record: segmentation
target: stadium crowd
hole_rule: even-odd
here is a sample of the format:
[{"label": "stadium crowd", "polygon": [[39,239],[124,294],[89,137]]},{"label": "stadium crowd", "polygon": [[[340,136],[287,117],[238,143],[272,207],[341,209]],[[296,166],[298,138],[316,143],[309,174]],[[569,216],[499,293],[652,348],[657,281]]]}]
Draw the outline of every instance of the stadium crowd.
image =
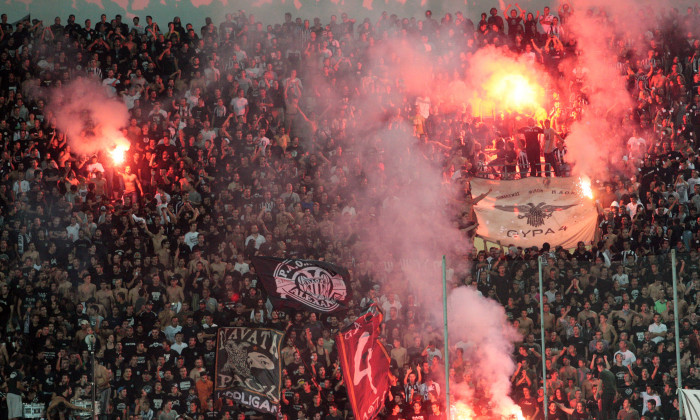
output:
[{"label": "stadium crowd", "polygon": [[[444,110],[434,98],[405,94],[391,74],[390,56],[385,65],[368,65],[383,42],[392,39],[406,40],[439,63],[459,69],[476,50],[494,45],[506,54],[528,54],[554,77],[565,77],[559,63],[577,55],[575,38],[568,36],[567,22],[576,11],[566,3],[557,11],[527,12],[517,6],[491,10],[475,23],[461,12],[415,19],[383,13],[379,20],[359,22],[345,14],[303,21],[286,13],[283,22],[266,24],[243,12],[227,14],[221,23],[208,18],[201,28],[174,18],[170,23],[102,16],[97,21],[56,18],[50,26],[36,20],[9,24],[5,14],[0,25],[0,133],[2,137],[0,200],[0,372],[5,386],[1,418],[23,418],[22,404],[42,404],[46,419],[80,415],[80,400],[92,400],[92,371],[103,420],[151,420],[243,418],[257,414],[213,396],[216,327],[237,325],[270,326],[287,330],[281,410],[290,419],[338,420],[352,415],[339,367],[333,335],[372,301],[385,311],[383,338],[392,358],[392,385],[384,418],[422,420],[442,418],[442,339],[412,291],[387,282],[386,264],[369,254],[357,255],[357,228],[376,212],[382,164],[380,143],[374,151],[361,147],[365,116],[382,115],[382,123],[414,140],[411,150],[443,170],[445,182],[464,192],[463,205],[444,205],[470,241],[475,223],[467,183],[470,176],[503,176],[489,169],[487,151],[496,143],[496,160],[521,176],[540,175],[540,158],[559,175],[568,173],[565,145],[568,126],[585,107],[585,89],[553,102],[541,146],[534,126],[523,137],[499,131],[502,120],[480,120],[464,109]],[[454,267],[453,284],[465,284],[500,302],[524,340],[515,347],[512,394],[527,419],[543,418],[542,361],[546,364],[550,419],[677,419],[675,379],[681,370],[686,387],[700,387],[698,320],[700,280],[700,183],[697,142],[700,125],[700,9],[644,14],[653,29],[641,44],[617,38],[619,72],[627,78],[635,107],[629,110],[628,159],[636,177],[614,176],[600,184],[600,231],[595,241],[572,250],[493,247],[469,254],[470,268]],[[59,88],[82,76],[94,80],[129,108],[130,120],[123,132],[132,145],[123,165],[113,163],[108,153],[76,155],[45,99],[32,97],[33,87]],[[249,259],[255,255],[330,260],[349,268],[355,304],[346,313],[325,315],[270,306]],[[452,347],[451,381],[471,387],[477,414],[490,412],[483,382],[474,380],[469,349]],[[671,249],[677,250],[680,330],[674,331],[670,258]],[[536,256],[547,258],[544,317],[540,320]],[[676,365],[674,335],[680,335],[681,367]],[[544,353],[538,336],[542,322],[547,333]]]}]

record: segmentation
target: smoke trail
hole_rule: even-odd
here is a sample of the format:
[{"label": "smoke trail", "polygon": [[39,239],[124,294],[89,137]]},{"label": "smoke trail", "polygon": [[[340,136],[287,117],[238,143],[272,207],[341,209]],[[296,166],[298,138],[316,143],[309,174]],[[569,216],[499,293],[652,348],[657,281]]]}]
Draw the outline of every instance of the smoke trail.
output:
[{"label": "smoke trail", "polygon": [[93,154],[113,149],[118,146],[128,148],[128,142],[122,134],[121,129],[126,126],[129,118],[127,107],[122,101],[109,96],[103,86],[92,80],[85,78],[79,78],[66,85],[49,91],[48,95],[47,110],[54,114],[57,128],[66,134],[68,143],[71,147],[73,153],[82,154]]},{"label": "smoke trail", "polygon": [[[463,262],[473,246],[458,228],[455,220],[461,203],[457,190],[463,186],[443,182],[441,167],[448,154],[431,151],[430,147],[414,136],[414,127],[405,121],[418,112],[415,105],[416,97],[429,97],[432,104],[454,108],[454,103],[465,103],[482,91],[481,82],[493,76],[498,68],[515,71],[525,66],[516,60],[500,56],[494,51],[485,52],[471,62],[469,74],[460,75],[462,90],[448,89],[449,82],[459,68],[459,63],[435,62],[436,50],[429,53],[406,47],[414,40],[385,39],[377,54],[364,63],[368,74],[383,82],[368,86],[353,102],[356,120],[363,126],[353,128],[341,142],[359,156],[370,187],[356,190],[359,204],[368,212],[372,209],[373,216],[362,220],[354,255],[366,256],[375,268],[374,279],[395,292],[411,291],[421,304],[424,316],[436,325],[442,321],[440,258],[447,254],[450,266],[454,268]],[[518,334],[507,324],[504,310],[499,303],[482,297],[474,290],[463,287],[450,291],[450,323],[451,344],[461,341],[473,344],[473,375],[484,387],[494,409],[500,414],[509,415],[519,411],[509,397],[511,373],[515,369],[510,357]],[[455,392],[458,398],[468,399],[472,390],[462,387]],[[444,140],[450,144],[454,139],[447,133]]]},{"label": "smoke trail", "polygon": [[[615,36],[612,25],[606,25],[594,15],[581,10],[568,21],[568,29],[577,41],[579,80],[588,102],[583,118],[573,124],[567,142],[569,153],[575,162],[574,169],[575,174],[608,177],[606,162],[620,162],[625,151],[624,141],[630,127],[623,123],[631,105],[630,95],[626,89],[624,78],[617,69],[617,55],[608,47]],[[577,75],[569,75],[573,84]],[[596,146],[591,148],[591,142]]]},{"label": "smoke trail", "polygon": [[[515,368],[511,355],[513,351],[513,343],[521,339],[520,335],[508,322],[503,306],[495,301],[481,297],[475,289],[467,287],[460,287],[452,291],[449,297],[448,308],[449,331],[451,343],[463,342],[469,347],[477,349],[467,356],[472,363],[474,380],[488,385],[487,393],[491,396],[494,412],[505,415],[514,414],[520,411],[510,397],[510,378]],[[469,399],[471,390],[460,387],[455,387],[455,395],[457,400],[462,398]]]}]

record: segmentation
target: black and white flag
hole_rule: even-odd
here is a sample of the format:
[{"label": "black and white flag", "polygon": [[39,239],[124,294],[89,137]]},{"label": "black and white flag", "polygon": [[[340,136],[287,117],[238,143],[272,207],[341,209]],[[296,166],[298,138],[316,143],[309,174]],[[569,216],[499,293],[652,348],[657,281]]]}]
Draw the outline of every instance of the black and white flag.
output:
[{"label": "black and white flag", "polygon": [[306,260],[272,258],[274,257],[252,257],[252,263],[261,282],[273,302],[290,307],[328,313],[347,308],[350,297],[348,274],[346,270],[329,262]]},{"label": "black and white flag", "polygon": [[283,332],[277,330],[265,328],[232,327],[230,328],[219,328],[217,336],[217,348],[215,386],[215,390],[220,398],[229,398],[235,402],[252,408],[260,412],[277,414],[280,396],[281,380],[281,365],[280,352]]}]

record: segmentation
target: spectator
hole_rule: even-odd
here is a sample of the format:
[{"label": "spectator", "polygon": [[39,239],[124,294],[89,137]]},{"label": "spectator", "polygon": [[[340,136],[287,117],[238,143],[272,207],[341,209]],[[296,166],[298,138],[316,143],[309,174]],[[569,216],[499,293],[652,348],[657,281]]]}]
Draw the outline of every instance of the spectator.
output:
[{"label": "spectator", "polygon": [[[152,17],[134,17],[132,27],[102,15],[93,30],[90,18],[81,29],[73,16],[46,29],[23,22],[14,27],[2,16],[0,48],[5,73],[0,88],[2,155],[0,205],[0,324],[18,332],[0,350],[8,392],[8,418],[17,418],[22,379],[42,379],[42,397],[86,389],[87,346],[95,346],[98,395],[103,414],[174,420],[178,415],[209,418],[242,414],[243,408],[212,399],[211,378],[215,371],[217,325],[270,325],[282,329],[291,322],[282,355],[287,369],[282,412],[337,419],[348,416],[349,406],[333,338],[347,318],[271,310],[249,258],[260,254],[340,262],[351,270],[356,307],[376,303],[386,311],[382,337],[392,358],[392,375],[405,381],[393,387],[396,418],[408,415],[436,418],[445,407],[432,407],[441,385],[442,338],[407,289],[394,287],[407,269],[398,256],[360,251],[374,238],[363,233],[366,221],[383,216],[390,164],[396,164],[382,138],[369,136],[372,115],[384,115],[389,134],[404,123],[415,131],[410,158],[426,159],[447,175],[444,182],[466,193],[456,220],[468,230],[477,224],[472,208],[483,196],[472,199],[463,180],[488,167],[495,133],[504,138],[500,154],[510,178],[541,175],[541,158],[562,177],[577,158],[566,154],[568,128],[577,122],[589,99],[577,70],[581,49],[568,22],[585,12],[563,4],[557,15],[526,12],[516,4],[505,23],[495,7],[475,27],[462,13],[414,21],[386,13],[376,22],[357,22],[345,13],[328,24],[295,22],[290,14],[266,31],[246,12],[227,14],[218,28],[208,20],[200,32],[174,18],[164,34]],[[624,398],[605,408],[625,420],[644,408],[659,417],[644,401],[657,399],[664,411],[673,404],[656,391],[678,371],[670,338],[680,336],[683,376],[697,385],[697,287],[700,200],[696,132],[700,124],[696,46],[678,19],[666,21],[638,43],[620,26],[611,45],[620,45],[618,69],[629,80],[630,122],[625,124],[628,158],[596,194],[602,207],[600,241],[554,252],[509,247],[507,257],[488,250],[467,265],[468,255],[459,255],[450,271],[455,284],[470,284],[501,302],[525,340],[513,357],[521,364],[512,381],[525,415],[541,414],[541,363],[563,383],[550,415],[583,419],[597,411],[588,402],[610,390],[589,369],[609,360]],[[432,85],[413,93],[392,74],[394,55],[383,55],[380,45],[401,36],[415,41],[435,63],[464,69],[475,51],[494,48],[495,54],[517,54],[536,66],[537,53],[548,62],[571,62],[571,67],[555,66],[553,86],[571,86],[566,96],[550,91],[552,124],[530,121],[522,129],[448,107]],[[61,87],[80,75],[89,76],[128,108],[129,125],[123,130],[131,145],[124,166],[115,165],[102,150],[88,158],[74,148],[44,101],[27,96],[34,83]],[[479,390],[470,347],[462,346],[454,381]],[[548,254],[546,313],[540,320],[535,258]],[[678,315],[669,306],[670,250],[677,252],[680,302]],[[542,325],[549,336],[542,344],[534,339]],[[674,314],[682,318],[680,332],[671,325]],[[434,79],[452,83],[450,71]],[[661,9],[649,21],[667,16]],[[548,36],[540,40],[537,22]],[[381,55],[384,65],[371,65]]]}]

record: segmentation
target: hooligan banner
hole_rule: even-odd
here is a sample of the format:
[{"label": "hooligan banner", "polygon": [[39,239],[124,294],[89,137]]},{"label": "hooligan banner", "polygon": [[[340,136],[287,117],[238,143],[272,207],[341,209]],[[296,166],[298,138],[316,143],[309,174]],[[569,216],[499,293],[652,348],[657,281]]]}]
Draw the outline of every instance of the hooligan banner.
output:
[{"label": "hooligan banner", "polygon": [[277,413],[280,396],[281,380],[281,372],[280,345],[284,333],[278,330],[263,328],[231,327],[233,328],[219,328],[217,336],[215,390],[220,398],[229,398],[235,402],[252,408],[260,412],[273,414]]},{"label": "hooligan banner", "polygon": [[337,337],[339,355],[344,379],[355,418],[359,420],[372,420],[382,408],[389,388],[389,381],[390,359],[384,347],[378,340],[382,318],[383,317],[374,304],[368,311],[359,317],[350,325],[340,331]]},{"label": "hooligan banner", "polygon": [[553,178],[534,177],[517,180],[501,181],[497,180],[475,179],[471,181],[472,198],[488,192],[487,196],[477,203],[474,208],[479,224],[477,234],[486,240],[525,247],[535,246],[540,247],[546,242],[555,247],[574,248],[579,241],[590,242],[594,237],[597,219],[597,213],[593,199],[587,198],[582,195],[578,179],[558,177]]},{"label": "hooligan banner", "polygon": [[681,403],[682,404],[685,415],[688,420],[700,420],[700,390],[693,390],[683,389],[679,390]]},{"label": "hooligan banner", "polygon": [[305,309],[327,313],[346,308],[351,296],[350,291],[347,271],[341,267],[324,261],[318,261],[294,259],[285,259],[255,256],[251,259],[255,269],[267,292],[272,299],[274,303],[299,309]]}]

